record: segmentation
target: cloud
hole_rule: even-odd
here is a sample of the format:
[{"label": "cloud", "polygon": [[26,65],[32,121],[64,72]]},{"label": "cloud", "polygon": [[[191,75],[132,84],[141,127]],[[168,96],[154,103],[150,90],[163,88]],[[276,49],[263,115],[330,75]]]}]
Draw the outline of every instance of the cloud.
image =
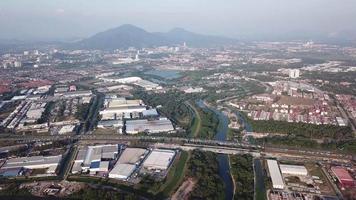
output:
[{"label": "cloud", "polygon": [[59,8],[55,10],[55,13],[59,15],[64,13],[66,11],[62,8]]}]

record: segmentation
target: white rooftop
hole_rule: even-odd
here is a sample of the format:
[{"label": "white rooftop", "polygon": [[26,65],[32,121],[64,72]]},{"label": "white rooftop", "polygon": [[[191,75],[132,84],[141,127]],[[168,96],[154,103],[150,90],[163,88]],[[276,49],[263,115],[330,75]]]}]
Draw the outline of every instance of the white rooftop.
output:
[{"label": "white rooftop", "polygon": [[136,165],[130,164],[126,164],[116,163],[116,164],[112,170],[111,170],[109,174],[109,178],[126,179],[133,173],[136,167]]},{"label": "white rooftop", "polygon": [[276,160],[267,160],[267,162],[269,173],[270,174],[273,186],[273,188],[278,189],[283,189],[284,187],[284,182],[281,174],[280,171],[278,164]]},{"label": "white rooftop", "polygon": [[175,154],[175,151],[172,150],[156,149],[150,153],[145,161],[144,160],[143,167],[144,167],[148,169],[153,169],[166,170],[172,161]]}]

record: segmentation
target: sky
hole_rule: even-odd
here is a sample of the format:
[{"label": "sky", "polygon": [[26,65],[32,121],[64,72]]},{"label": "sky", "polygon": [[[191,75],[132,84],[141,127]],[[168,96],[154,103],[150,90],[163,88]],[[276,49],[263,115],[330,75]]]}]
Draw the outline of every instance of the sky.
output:
[{"label": "sky", "polygon": [[194,32],[213,35],[219,35],[237,38],[265,38],[292,37],[331,36],[350,31],[356,34],[356,0],[0,0],[0,39],[17,39],[21,40],[32,39],[59,39],[82,38],[88,37],[96,33],[125,24],[132,24],[143,28],[148,31],[155,32],[164,32],[176,27],[180,27]]}]

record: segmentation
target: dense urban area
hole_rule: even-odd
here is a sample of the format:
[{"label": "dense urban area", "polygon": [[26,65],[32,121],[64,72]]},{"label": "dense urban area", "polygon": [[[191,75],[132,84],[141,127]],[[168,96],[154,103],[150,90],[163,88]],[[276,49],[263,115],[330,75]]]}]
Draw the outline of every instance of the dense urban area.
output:
[{"label": "dense urban area", "polygon": [[49,44],[33,46],[19,46],[1,49],[0,58],[0,200],[15,196],[22,198],[87,199],[166,199],[179,200],[186,199],[289,200],[356,199],[356,47],[309,41],[292,41],[288,42],[240,42],[235,45],[225,45],[217,47],[198,47],[186,42],[174,45],[112,49],[64,48]]}]

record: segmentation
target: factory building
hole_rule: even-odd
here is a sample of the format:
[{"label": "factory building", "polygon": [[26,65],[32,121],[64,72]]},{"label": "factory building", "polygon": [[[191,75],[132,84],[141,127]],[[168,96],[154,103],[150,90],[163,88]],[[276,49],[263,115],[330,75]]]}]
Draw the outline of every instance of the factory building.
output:
[{"label": "factory building", "polygon": [[167,132],[172,131],[175,129],[174,128],[171,121],[169,119],[165,118],[160,118],[157,120],[149,120],[145,119],[137,120],[130,120],[126,121],[126,133],[129,134],[136,134],[141,132],[154,133]]},{"label": "factory building", "polygon": [[336,120],[339,126],[346,126],[347,124],[344,119],[340,117],[336,117]]},{"label": "factory building", "polygon": [[289,72],[289,77],[295,79],[295,78],[299,78],[300,74],[300,70],[298,69],[290,69]]},{"label": "factory building", "polygon": [[144,110],[142,113],[143,117],[147,118],[150,117],[155,117],[159,116],[159,115],[156,109],[151,109],[147,110]]},{"label": "factory building", "polygon": [[58,134],[61,134],[59,135],[70,133],[74,131],[75,127],[75,125],[66,125],[62,127],[58,132]]},{"label": "factory building", "polygon": [[104,103],[105,109],[101,111],[100,110],[100,115],[106,119],[115,119],[130,118],[135,116],[139,116],[139,113],[141,113],[146,110],[146,107],[142,101],[143,100],[127,100],[124,98],[122,98],[115,96],[112,97],[107,95]]},{"label": "factory building", "polygon": [[148,152],[148,150],[140,148],[126,148],[120,156],[114,167],[110,172],[109,174],[109,178],[113,178],[117,179],[126,180],[131,176],[140,163],[146,156]]},{"label": "factory building", "polygon": [[307,170],[304,166],[294,165],[286,165],[280,164],[279,166],[282,174],[287,174],[301,176],[306,176],[308,175],[308,171]]},{"label": "factory building", "polygon": [[355,182],[354,180],[346,169],[342,167],[332,167],[331,170],[334,174],[338,180],[342,187],[351,187],[355,186]]},{"label": "factory building", "polygon": [[136,166],[132,164],[123,164],[119,163],[114,166],[114,168],[110,171],[109,176],[109,178],[111,178],[123,180],[127,180],[132,174],[136,168]]},{"label": "factory building", "polygon": [[131,84],[144,88],[145,90],[149,90],[162,89],[162,87],[161,86],[157,84],[143,79],[139,77],[127,77],[125,78],[119,78],[121,79],[113,78],[99,78],[102,80],[106,82],[116,82],[124,84]]},{"label": "factory building", "polygon": [[146,110],[146,106],[123,106],[121,107],[111,107],[107,108],[104,110],[100,111],[101,116],[102,115],[111,114],[122,115],[128,113],[128,114],[133,113],[140,113]]},{"label": "factory building", "polygon": [[267,160],[268,169],[270,177],[271,177],[272,183],[274,189],[284,189],[285,185],[279,168],[278,164],[276,160]]},{"label": "factory building", "polygon": [[115,144],[116,145],[104,145],[90,146],[80,149],[77,154],[71,171],[73,174],[81,172],[85,172],[89,171],[91,174],[95,174],[97,172],[107,172],[109,169],[109,162],[107,161],[115,159],[119,151],[119,146]]},{"label": "factory building", "polygon": [[97,127],[100,128],[117,128],[119,131],[120,134],[122,131],[122,126],[123,128],[124,124],[122,120],[101,120],[100,122],[99,120]]},{"label": "factory building", "polygon": [[12,158],[6,161],[6,163],[0,168],[3,169],[12,169],[16,168],[35,169],[43,169],[47,168],[47,173],[55,173],[56,170],[59,165],[61,160],[62,160],[62,155],[57,155],[59,156],[40,156],[26,157]]},{"label": "factory building", "polygon": [[136,100],[127,100],[124,98],[114,98],[107,101],[106,107],[111,108],[127,107],[136,106],[144,106],[143,101],[138,99]]},{"label": "factory building", "polygon": [[93,93],[89,90],[85,90],[81,91],[77,91],[63,92],[57,92],[53,95],[56,96],[60,96],[68,98],[83,97],[87,96],[91,96],[92,94]]},{"label": "factory building", "polygon": [[174,150],[160,149],[155,149],[149,154],[147,158],[143,163],[143,167],[149,170],[167,170],[169,166],[172,162],[176,153]]}]

